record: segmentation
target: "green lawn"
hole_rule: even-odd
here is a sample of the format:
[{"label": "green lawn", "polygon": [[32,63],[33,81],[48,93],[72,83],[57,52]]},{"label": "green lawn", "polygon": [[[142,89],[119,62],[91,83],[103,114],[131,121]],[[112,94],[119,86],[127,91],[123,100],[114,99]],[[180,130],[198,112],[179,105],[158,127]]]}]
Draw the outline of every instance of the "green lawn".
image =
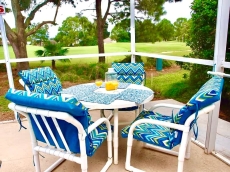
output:
[{"label": "green lawn", "polygon": [[[178,52],[181,55],[187,55],[189,52],[190,48],[184,43],[172,41],[168,41],[170,42],[157,42],[153,44],[151,43],[136,43],[136,50],[137,52],[156,53],[162,54],[173,55]],[[106,53],[119,52],[126,52],[130,51],[130,43],[107,43],[109,44],[105,44],[105,51]],[[93,54],[98,53],[98,47],[96,46],[87,46],[83,47],[68,47],[69,51],[68,55],[72,55],[77,54],[77,55],[82,54]],[[43,47],[37,46],[27,45],[27,49],[28,57],[35,57],[34,53],[36,50],[43,49]],[[11,58],[15,58],[11,45],[7,48],[9,49],[9,53]],[[4,47],[0,47],[0,59],[4,59],[3,48]]]}]

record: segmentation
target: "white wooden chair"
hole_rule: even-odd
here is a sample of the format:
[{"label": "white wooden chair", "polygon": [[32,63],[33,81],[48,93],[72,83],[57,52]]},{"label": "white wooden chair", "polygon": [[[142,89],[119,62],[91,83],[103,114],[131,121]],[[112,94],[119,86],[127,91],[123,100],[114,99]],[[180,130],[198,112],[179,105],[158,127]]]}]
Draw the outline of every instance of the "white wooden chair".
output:
[{"label": "white wooden chair", "polygon": [[39,153],[45,153],[59,157],[60,159],[48,168],[46,171],[51,171],[57,167],[61,163],[65,160],[69,160],[77,163],[81,165],[81,171],[86,172],[88,167],[87,160],[87,156],[92,156],[105,139],[107,139],[108,158],[105,165],[101,171],[106,171],[112,163],[112,139],[110,122],[105,118],[101,118],[94,122],[92,122],[89,114],[88,113],[88,109],[84,108],[82,104],[78,102],[75,98],[64,98],[60,96],[35,93],[31,93],[26,91],[10,89],[6,94],[6,98],[11,101],[9,108],[25,116],[28,120],[31,139],[36,172],[40,172],[41,170],[39,158]]},{"label": "white wooden chair", "polygon": [[[132,166],[131,165],[131,154],[133,139],[135,139],[144,142],[146,147],[150,148],[166,153],[173,155],[178,156],[178,172],[183,172],[184,158],[189,159],[190,157],[190,143],[192,131],[192,127],[196,138],[198,133],[198,127],[196,122],[199,116],[209,113],[211,115],[214,108],[215,108],[214,103],[220,100],[222,90],[223,86],[223,80],[222,75],[219,76],[215,76],[205,83],[200,89],[189,101],[186,106],[182,106],[167,104],[158,104],[154,106],[148,111],[142,111],[136,119],[129,125],[122,129],[122,137],[127,138],[128,136],[127,145],[127,150],[125,168],[129,171],[142,171]],[[174,115],[170,116],[163,115],[153,111],[160,107],[176,109],[180,109],[178,113]],[[172,150],[176,145],[180,145],[178,152]]]}]

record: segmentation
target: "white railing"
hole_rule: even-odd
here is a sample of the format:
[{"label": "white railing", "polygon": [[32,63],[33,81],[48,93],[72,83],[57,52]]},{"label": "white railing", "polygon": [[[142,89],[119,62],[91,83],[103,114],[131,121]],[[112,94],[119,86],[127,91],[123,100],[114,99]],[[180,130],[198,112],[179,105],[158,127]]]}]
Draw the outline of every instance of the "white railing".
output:
[{"label": "white railing", "polygon": [[[110,56],[119,56],[132,55],[132,53],[130,52],[121,52],[119,53],[109,53],[91,54],[82,54],[63,56],[58,56],[40,57],[25,58],[15,59],[10,59],[9,61],[10,63],[23,62],[28,62],[46,60],[50,60],[69,59],[74,59],[89,58],[93,58],[103,56],[107,57]],[[214,60],[209,60],[193,58],[188,57],[172,56],[165,55],[159,54],[149,53],[139,52],[135,52],[134,55],[138,55],[143,57],[154,58],[161,58],[161,59],[177,61],[191,63],[205,65],[209,66],[213,66],[214,64]],[[223,67],[228,68],[230,68],[230,62],[223,62]],[[0,63],[6,63],[5,60],[0,60]]]}]

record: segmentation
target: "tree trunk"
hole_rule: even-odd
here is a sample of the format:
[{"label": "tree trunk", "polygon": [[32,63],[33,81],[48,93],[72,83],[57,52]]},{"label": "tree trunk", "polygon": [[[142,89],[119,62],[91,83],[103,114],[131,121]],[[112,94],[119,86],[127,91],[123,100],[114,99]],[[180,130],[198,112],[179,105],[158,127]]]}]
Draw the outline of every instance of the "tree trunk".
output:
[{"label": "tree trunk", "polygon": [[[15,31],[12,30],[8,27],[6,27],[6,34],[8,39],[12,46],[15,56],[17,59],[24,58],[28,58],[26,46],[27,42],[26,30],[24,22],[25,17],[21,14],[20,9],[20,5],[19,7],[18,1],[11,1],[12,5],[12,9],[15,17],[15,21],[16,27]],[[17,62],[17,71],[18,71],[30,68],[29,67],[29,62]]]},{"label": "tree trunk", "polygon": [[[97,22],[97,28],[98,44],[98,52],[100,53],[104,53],[104,49],[103,34],[103,23],[101,9],[101,1],[103,0],[96,0],[96,6]],[[100,56],[99,59],[99,63],[105,63],[105,56]]]},{"label": "tree trunk", "polygon": [[[28,57],[27,53],[26,44],[26,38],[24,38],[20,36],[18,36],[17,41],[15,41],[11,42],[12,47],[15,54],[15,57],[18,59],[22,58],[26,58]],[[19,72],[21,70],[29,69],[29,62],[17,62],[17,71]]]},{"label": "tree trunk", "polygon": [[56,69],[55,60],[52,60],[52,69]]}]

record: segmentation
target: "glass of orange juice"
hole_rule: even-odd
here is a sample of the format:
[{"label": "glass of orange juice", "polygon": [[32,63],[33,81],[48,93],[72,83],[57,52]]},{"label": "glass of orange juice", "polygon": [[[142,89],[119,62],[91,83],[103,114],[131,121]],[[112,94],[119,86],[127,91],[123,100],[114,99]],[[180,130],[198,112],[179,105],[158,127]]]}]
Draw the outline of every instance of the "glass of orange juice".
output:
[{"label": "glass of orange juice", "polygon": [[117,90],[118,88],[119,83],[118,82],[117,80],[113,80],[112,83],[114,87],[114,90]]},{"label": "glass of orange juice", "polygon": [[102,84],[104,82],[100,79],[96,79],[95,82],[95,84],[99,89]]}]

